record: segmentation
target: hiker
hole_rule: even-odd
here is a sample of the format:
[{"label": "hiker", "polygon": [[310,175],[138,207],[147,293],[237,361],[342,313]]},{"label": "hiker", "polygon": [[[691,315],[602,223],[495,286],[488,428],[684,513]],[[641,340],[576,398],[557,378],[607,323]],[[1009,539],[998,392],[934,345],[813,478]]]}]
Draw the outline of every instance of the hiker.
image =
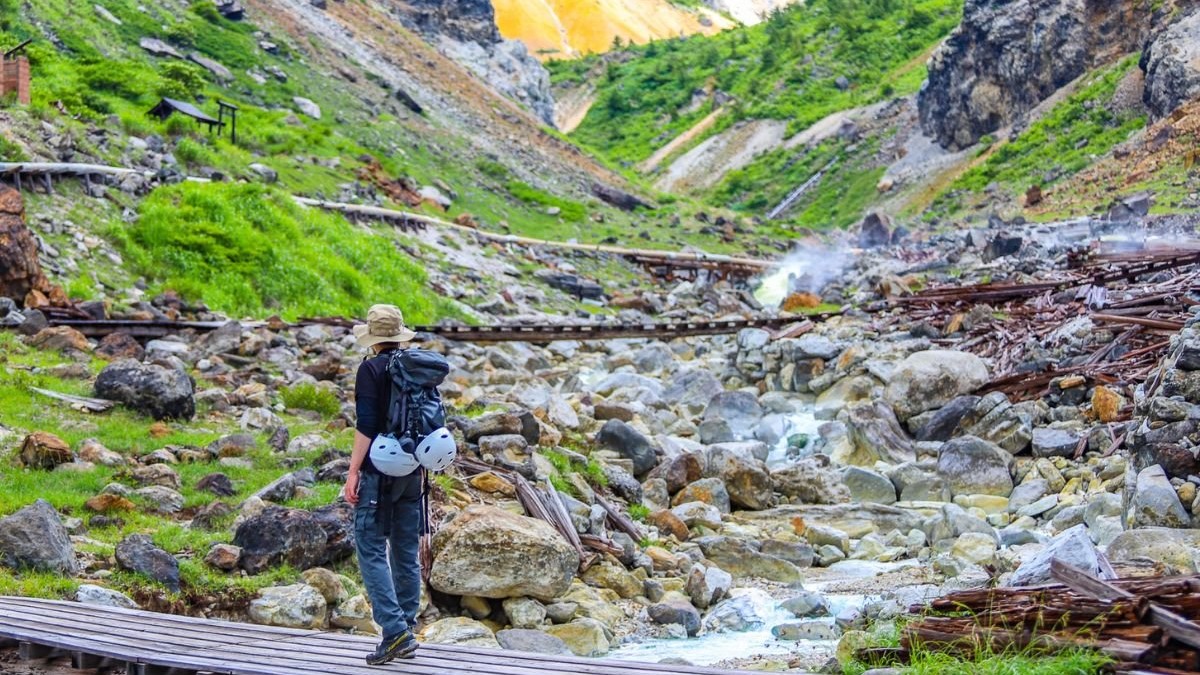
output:
[{"label": "hiker", "polygon": [[[426,469],[443,470],[453,461],[454,440],[444,428],[444,413],[436,389],[449,369],[444,358],[432,352],[408,348],[416,333],[405,327],[401,311],[394,306],[376,304],[369,309],[367,323],[352,329],[359,345],[374,352],[363,360],[357,371],[355,393],[357,423],[350,468],[343,494],[347,502],[355,506],[354,521],[356,552],[375,621],[382,627],[383,640],[374,652],[366,657],[368,665],[381,665],[397,658],[413,658],[418,646],[413,633],[419,606],[422,581],[419,554],[421,535],[428,530],[425,513]],[[400,380],[392,376],[400,371]]]}]

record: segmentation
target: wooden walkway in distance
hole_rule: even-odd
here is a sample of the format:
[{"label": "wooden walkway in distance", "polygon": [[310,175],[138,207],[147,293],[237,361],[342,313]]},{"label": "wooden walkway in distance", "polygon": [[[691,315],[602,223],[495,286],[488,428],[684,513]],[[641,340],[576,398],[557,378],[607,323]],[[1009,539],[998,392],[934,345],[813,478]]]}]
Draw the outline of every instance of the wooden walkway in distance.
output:
[{"label": "wooden walkway in distance", "polygon": [[377,639],[349,634],[269,627],[59,601],[0,596],[0,646],[19,646],[22,657],[29,659],[70,657],[75,668],[90,669],[124,665],[129,675],[187,675],[191,673],[213,673],[231,675],[377,675],[387,671],[425,675],[457,673],[488,675],[733,675],[742,671],[560,656],[458,646],[423,644],[414,658],[374,667],[366,665],[363,657],[375,647]]}]

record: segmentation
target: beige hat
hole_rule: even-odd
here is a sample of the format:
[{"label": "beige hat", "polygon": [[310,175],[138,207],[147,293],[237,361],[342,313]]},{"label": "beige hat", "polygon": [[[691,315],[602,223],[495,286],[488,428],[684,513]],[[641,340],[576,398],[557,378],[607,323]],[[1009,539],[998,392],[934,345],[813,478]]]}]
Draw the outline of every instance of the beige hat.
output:
[{"label": "beige hat", "polygon": [[376,304],[369,309],[366,324],[355,325],[352,330],[359,345],[363,347],[369,347],[376,344],[393,342],[397,343],[410,342],[417,333],[405,327],[402,313],[396,306],[385,304]]}]

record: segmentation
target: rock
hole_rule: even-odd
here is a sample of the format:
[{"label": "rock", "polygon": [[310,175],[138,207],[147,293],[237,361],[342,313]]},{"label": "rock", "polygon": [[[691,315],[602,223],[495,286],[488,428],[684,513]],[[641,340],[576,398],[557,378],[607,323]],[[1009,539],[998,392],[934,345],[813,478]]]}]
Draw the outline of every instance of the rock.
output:
[{"label": "rock", "polygon": [[499,494],[503,496],[514,497],[516,494],[516,488],[512,483],[505,479],[490,471],[486,471],[471,477],[467,482],[476,489],[491,494]]},{"label": "rock", "polygon": [[440,530],[434,538],[434,559],[430,574],[430,585],[438,591],[455,595],[475,595],[488,598],[530,596],[543,600],[550,600],[566,591],[579,564],[577,552],[549,525],[543,521],[516,515],[496,507],[473,505],[462,512]]},{"label": "rock", "polygon": [[178,473],[167,464],[154,464],[135,468],[132,473],[133,478],[139,485],[156,485],[177,490],[182,486]]},{"label": "rock", "polygon": [[[915,439],[923,442],[936,441],[946,442],[953,436],[961,421],[968,413],[972,411],[981,399],[977,396],[967,395],[957,397],[941,407],[930,413],[930,417],[923,422],[921,426],[914,431]],[[909,418],[911,423],[915,418]]]},{"label": "rock", "polygon": [[259,163],[251,163],[246,167],[265,183],[272,184],[278,182],[278,172],[269,166]]},{"label": "rock", "polygon": [[733,576],[716,566],[695,564],[689,573],[686,585],[686,592],[696,608],[703,610],[715,604],[729,594],[733,584]]},{"label": "rock", "polygon": [[709,472],[718,476],[725,484],[731,504],[748,510],[761,510],[772,507],[775,502],[772,479],[765,463],[738,453],[729,448],[714,446],[709,449],[707,465]]},{"label": "rock", "polygon": [[518,628],[499,630],[494,636],[501,648],[514,651],[553,655],[572,655],[572,652],[565,642],[557,637],[541,630]]},{"label": "rock", "polygon": [[689,528],[696,527],[705,527],[714,530],[720,528],[722,523],[721,512],[718,507],[701,501],[693,501],[680,504],[671,509],[671,513]]},{"label": "rock", "polygon": [[861,222],[859,226],[858,244],[859,248],[869,249],[887,246],[891,240],[891,218],[871,211]]},{"label": "rock", "polygon": [[675,624],[683,626],[689,637],[693,637],[697,635],[701,627],[701,619],[700,612],[688,602],[681,600],[670,600],[654,604],[647,608],[648,615],[653,622],[664,625]]},{"label": "rock", "polygon": [[85,503],[85,508],[94,511],[104,513],[116,511],[132,511],[137,507],[133,502],[126,498],[116,494],[104,493],[88,499]]},{"label": "rock", "polygon": [[703,466],[699,456],[690,452],[682,452],[661,462],[649,473],[648,478],[661,478],[665,481],[667,489],[672,495],[687,485],[702,478]]},{"label": "rock", "polygon": [[322,116],[321,108],[316,103],[309,99],[295,95],[292,100],[300,112],[314,119],[320,120]]},{"label": "rock", "polygon": [[838,638],[842,632],[837,626],[823,621],[806,621],[802,622],[778,624],[771,629],[772,635],[777,639],[787,641],[814,640],[833,640]]},{"label": "rock", "polygon": [[1013,484],[1009,468],[1013,456],[995,444],[970,436],[964,436],[944,443],[939,453],[937,465],[937,474],[947,481],[953,495],[978,494],[996,495],[1006,497],[1012,492]]},{"label": "rock", "polygon": [[1033,453],[1035,457],[1073,457],[1080,441],[1081,436],[1076,433],[1061,429],[1041,427],[1033,430],[1032,439]]},{"label": "rock", "polygon": [[237,568],[239,560],[241,556],[241,550],[239,547],[226,544],[217,543],[212,546],[204,558],[204,562],[211,566],[224,571],[231,571]]},{"label": "rock", "polygon": [[229,497],[236,494],[236,489],[231,479],[226,475],[222,473],[214,473],[206,475],[199,480],[195,486],[196,490],[208,492],[217,496]]},{"label": "rock", "polygon": [[246,614],[252,623],[300,629],[324,629],[327,625],[327,607],[326,600],[318,590],[303,583],[284,586],[268,587],[261,590],[258,598],[251,601]]},{"label": "rock", "polygon": [[246,519],[236,528],[233,543],[242,548],[242,555],[238,565],[249,574],[257,574],[271,567],[286,563],[299,570],[304,570],[322,563],[327,557],[328,535],[314,514],[301,510],[271,506],[254,516]]},{"label": "rock", "polygon": [[701,443],[710,444],[754,439],[756,430],[765,413],[755,396],[745,391],[722,392],[714,396],[705,409],[699,430]]},{"label": "rock", "polygon": [[79,459],[82,461],[109,467],[120,467],[126,465],[126,460],[124,456],[105,447],[101,443],[95,439],[86,439],[80,443],[79,452]]},{"label": "rock", "polygon": [[379,635],[380,631],[379,626],[373,622],[372,611],[368,600],[365,595],[359,594],[351,597],[336,606],[330,614],[329,622],[333,627],[354,630],[362,633]]},{"label": "rock", "polygon": [[657,462],[657,457],[647,438],[626,423],[615,419],[609,419],[603,426],[597,435],[596,440],[600,446],[613,450],[625,458],[632,460],[635,476],[641,476],[652,470]]},{"label": "rock", "polygon": [[480,438],[487,436],[508,435],[520,435],[523,425],[519,415],[507,412],[490,412],[471,420],[464,430],[464,436],[468,442],[478,442]]},{"label": "rock", "polygon": [[709,536],[694,540],[700,545],[705,557],[717,566],[738,578],[758,578],[785,583],[801,582],[803,576],[800,569],[791,562],[762,553],[744,540],[721,536]]},{"label": "rock", "polygon": [[588,618],[578,618],[568,623],[548,626],[543,629],[547,633],[562,640],[573,654],[584,657],[596,657],[606,655],[611,647],[606,627],[599,620]]},{"label": "rock", "polygon": [[1008,510],[1012,512],[1017,512],[1023,508],[1030,505],[1047,496],[1049,489],[1049,483],[1044,479],[1039,478],[1029,480],[1015,487],[1009,497]]},{"label": "rock", "polygon": [[115,553],[118,568],[141,574],[152,580],[162,584],[171,591],[176,593],[180,592],[180,575],[178,561],[170,554],[155,545],[148,536],[141,534],[134,534],[128,536],[116,545]]},{"label": "rock", "polygon": [[980,137],[1012,124],[1068,82],[1113,58],[1139,49],[1153,24],[1155,13],[1152,7],[1131,5],[1116,11],[1102,0],[1089,0],[1066,4],[1048,0],[1013,0],[997,3],[981,0],[970,0],[965,4],[962,22],[938,48],[930,59],[928,80],[918,93],[917,104],[922,131],[954,151],[973,145]]},{"label": "rock", "polygon": [[966,532],[959,536],[951,548],[950,553],[953,557],[975,564],[982,564],[992,559],[997,549],[996,536],[977,532]]},{"label": "rock", "polygon": [[1043,549],[1032,555],[1024,558],[1010,580],[1010,584],[1016,586],[1029,586],[1055,582],[1050,572],[1051,562],[1056,559],[1074,566],[1094,575],[1101,575],[1102,568],[1098,551],[1088,535],[1087,527],[1081,524],[1070,528],[1054,537]]},{"label": "rock", "polygon": [[1135,491],[1130,500],[1130,519],[1133,527],[1166,527],[1185,528],[1191,526],[1191,518],[1183,505],[1161,466],[1152,465],[1139,472],[1136,479]]},{"label": "rock", "polygon": [[784,601],[780,604],[781,608],[800,618],[825,615],[829,613],[829,607],[825,598],[819,593],[811,591],[805,591]]},{"label": "rock", "polygon": [[130,360],[123,360],[111,364],[104,368],[96,379],[94,390],[97,397],[117,401],[136,411],[158,419],[191,419],[195,412],[193,381],[183,372],[152,364],[143,364]]},{"label": "rock", "polygon": [[854,501],[870,503],[891,504],[896,501],[896,488],[890,479],[880,474],[870,470],[858,467],[847,467],[842,474],[842,481],[849,490]]},{"label": "rock", "polygon": [[1146,45],[1139,65],[1145,73],[1145,83],[1143,101],[1154,115],[1159,118],[1167,116],[1180,106],[1200,95],[1200,46],[1194,38],[1200,31],[1200,12],[1192,11],[1189,15],[1172,22],[1167,29]]},{"label": "rock", "polygon": [[335,606],[347,599],[349,595],[340,577],[328,569],[316,567],[304,571],[301,575],[305,583],[319,591],[325,599],[328,605]]},{"label": "rock", "polygon": [[1164,563],[1179,572],[1189,574],[1200,571],[1200,530],[1152,527],[1122,532],[1113,539],[1106,549],[1106,555],[1112,562],[1137,561],[1147,561]]},{"label": "rock", "polygon": [[72,576],[79,571],[71,541],[58,513],[46,500],[38,499],[33,503],[0,520],[0,564],[13,569],[30,569]]},{"label": "rock", "polygon": [[922,412],[943,406],[958,396],[968,394],[987,383],[989,378],[986,366],[980,358],[967,352],[940,350],[929,350],[912,354],[897,366],[884,393],[885,399],[902,421]]},{"label": "rock", "polygon": [[133,490],[133,495],[144,501],[149,511],[162,514],[174,514],[182,510],[184,505],[184,498],[182,494],[171,488],[155,485]]},{"label": "rock", "polygon": [[586,583],[595,587],[608,589],[617,593],[621,598],[632,599],[642,595],[643,589],[642,581],[629,572],[623,566],[601,562],[591,566],[581,575],[581,579]]},{"label": "rock", "polygon": [[828,461],[815,458],[805,458],[786,468],[774,471],[771,475],[774,491],[805,504],[832,504],[849,502],[853,498],[839,473],[828,465]]},{"label": "rock", "polygon": [[536,599],[525,597],[518,598],[507,598],[503,600],[502,605],[504,612],[510,623],[514,628],[524,629],[540,627],[545,621],[547,614],[546,607]]},{"label": "rock", "polygon": [[48,351],[73,352],[90,352],[92,348],[86,337],[76,329],[68,326],[56,326],[43,329],[27,340],[30,345]]},{"label": "rock", "polygon": [[65,441],[51,433],[38,431],[26,436],[22,444],[19,456],[22,465],[29,468],[38,469],[52,469],[62,464],[66,464],[75,460],[74,455]]},{"label": "rock", "polygon": [[51,290],[49,282],[41,269],[38,255],[39,245],[33,234],[25,224],[25,212],[21,192],[10,186],[0,186],[0,297],[13,298],[19,303],[33,292],[48,294]]},{"label": "rock", "polygon": [[124,594],[114,590],[92,584],[81,584],[76,590],[76,601],[83,604],[130,609],[140,609],[136,602]]},{"label": "rock", "polygon": [[[714,506],[720,514],[731,513],[731,499],[724,482],[719,478],[705,478],[688,485],[672,499],[672,506],[678,506],[692,502],[700,502]],[[689,519],[678,511],[673,511],[687,524]]]},{"label": "rock", "polygon": [[775,603],[764,591],[756,589],[738,589],[737,595],[722,601],[710,610],[703,620],[703,626],[706,633],[723,632],[742,632],[763,626],[767,620],[766,612],[768,607],[773,607]]},{"label": "rock", "polygon": [[687,414],[692,416],[701,414],[716,395],[724,391],[720,381],[717,377],[707,370],[699,369],[685,369],[673,375],[667,388],[663,391],[662,400],[669,405],[677,406]]},{"label": "rock", "polygon": [[[655,527],[665,535],[673,536],[680,542],[686,541],[690,535],[688,526],[685,522],[672,512],[667,510],[660,510],[649,513],[645,522]],[[716,517],[719,519],[719,512]]]}]

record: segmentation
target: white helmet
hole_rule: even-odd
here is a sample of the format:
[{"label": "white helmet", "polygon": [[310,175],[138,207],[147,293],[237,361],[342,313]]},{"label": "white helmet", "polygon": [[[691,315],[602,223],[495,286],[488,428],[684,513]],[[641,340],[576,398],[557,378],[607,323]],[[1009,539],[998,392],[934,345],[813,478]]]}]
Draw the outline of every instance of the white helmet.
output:
[{"label": "white helmet", "polygon": [[406,443],[390,434],[379,434],[370,446],[369,455],[372,463],[378,471],[388,476],[397,477],[407,476],[418,468],[418,461],[412,449],[412,441],[408,439]]},{"label": "white helmet", "polygon": [[415,453],[417,461],[426,469],[432,471],[444,471],[454,462],[457,452],[456,442],[450,431],[444,427],[440,427],[425,437],[417,447]]}]

